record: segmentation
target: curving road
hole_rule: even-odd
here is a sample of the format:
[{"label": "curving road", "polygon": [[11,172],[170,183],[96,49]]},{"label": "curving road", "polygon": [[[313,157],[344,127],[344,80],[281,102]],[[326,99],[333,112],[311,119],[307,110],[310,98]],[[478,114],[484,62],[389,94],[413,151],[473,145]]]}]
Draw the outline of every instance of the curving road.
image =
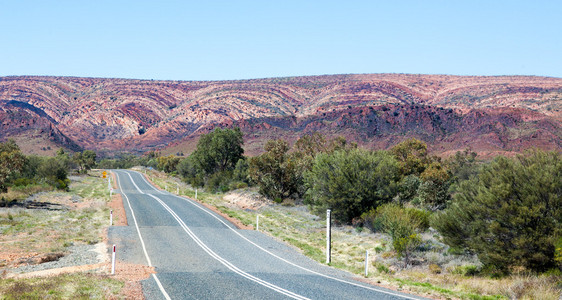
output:
[{"label": "curving road", "polygon": [[353,279],[351,274],[322,265],[305,257],[286,245],[256,231],[236,229],[231,223],[194,201],[156,189],[138,172],[123,170],[114,170],[127,214],[129,226],[111,227],[109,231],[109,242],[117,245],[117,256],[119,260],[131,263],[143,264],[155,267],[157,273],[141,283],[146,299],[418,299],[422,298],[362,283]]}]

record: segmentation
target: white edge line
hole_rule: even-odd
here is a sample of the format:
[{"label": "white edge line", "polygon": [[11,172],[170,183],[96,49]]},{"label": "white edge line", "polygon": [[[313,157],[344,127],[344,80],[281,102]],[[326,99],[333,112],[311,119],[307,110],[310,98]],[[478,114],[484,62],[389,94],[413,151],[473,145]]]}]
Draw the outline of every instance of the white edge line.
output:
[{"label": "white edge line", "polygon": [[[222,223],[235,233],[245,240],[249,243],[253,245],[272,256],[293,266],[325,278],[348,284],[370,290],[390,295],[395,296],[401,297],[405,299],[415,300],[419,300],[420,298],[411,297],[406,295],[394,293],[376,288],[377,287],[365,286],[360,284],[337,278],[314,271],[301,266],[296,264],[281,257],[273,253],[253,242],[241,234],[218,217],[213,213],[209,211],[205,208],[196,203],[191,199],[186,196],[186,198],[182,197],[169,193],[169,195],[182,199],[200,209],[213,217]],[[140,174],[144,181],[154,190],[159,191],[153,185],[149,183],[143,175],[135,171],[136,173]]]},{"label": "white edge line", "polygon": [[[310,300],[310,299],[280,287],[243,271],[228,261],[217,254],[213,251],[195,235],[177,214],[159,198],[151,194],[146,194],[147,195],[153,198],[169,212],[182,228],[198,245],[202,249],[213,258],[221,263],[234,272],[243,277],[278,292],[294,299]],[[129,172],[125,172],[130,178],[133,181],[132,177]],[[136,184],[134,184],[140,193],[145,194],[141,191]],[[149,184],[150,188],[154,188],[153,186]],[[135,225],[137,220],[133,217],[135,221]],[[148,256],[145,251],[145,255]]]},{"label": "white edge line", "polygon": [[[119,176],[118,172],[115,172],[118,183],[119,184],[120,192],[126,199],[133,218],[138,235],[141,243],[144,254],[147,260],[149,268],[153,266],[147,252],[138,224],[128,197],[123,191],[120,180],[119,181]],[[165,299],[170,300],[171,300],[170,296],[168,294],[165,290],[161,283],[156,275],[157,274],[152,274],[152,275],[156,282]],[[132,179],[131,175],[129,173],[125,172],[130,178],[131,176],[131,180],[137,189],[143,194],[144,194],[136,185]]]},{"label": "white edge line", "polygon": [[163,200],[151,194],[148,194],[164,207],[172,216],[179,224],[182,228],[195,242],[202,249],[213,258],[221,263],[227,267],[227,268],[241,276],[280,293],[295,299],[309,300],[310,299],[303,296],[273,284],[258,277],[252,275],[242,270],[227,260],[217,254],[209,247],[205,243],[200,240],[198,236],[194,234],[191,230],[181,219],[169,206],[165,204]]}]

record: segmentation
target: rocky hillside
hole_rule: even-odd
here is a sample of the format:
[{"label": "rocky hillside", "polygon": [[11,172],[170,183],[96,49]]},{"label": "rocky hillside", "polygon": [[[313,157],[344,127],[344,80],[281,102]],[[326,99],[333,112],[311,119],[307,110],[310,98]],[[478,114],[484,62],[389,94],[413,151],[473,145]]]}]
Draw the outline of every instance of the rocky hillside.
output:
[{"label": "rocky hillside", "polygon": [[493,154],[499,152],[518,152],[533,146],[545,149],[562,149],[562,78],[517,76],[501,77],[475,77],[434,75],[366,74],[279,78],[236,81],[166,81],[57,77],[0,77],[0,140],[24,135],[29,138],[43,139],[74,150],[79,148],[94,149],[104,153],[119,151],[140,152],[153,149],[188,152],[200,134],[207,132],[216,126],[240,126],[246,134],[246,149],[251,154],[259,152],[264,141],[270,138],[282,137],[293,140],[305,132],[319,131],[331,136],[342,135],[365,146],[379,148],[389,147],[408,137],[416,137],[428,142],[435,153],[446,153],[470,147],[483,154]]}]

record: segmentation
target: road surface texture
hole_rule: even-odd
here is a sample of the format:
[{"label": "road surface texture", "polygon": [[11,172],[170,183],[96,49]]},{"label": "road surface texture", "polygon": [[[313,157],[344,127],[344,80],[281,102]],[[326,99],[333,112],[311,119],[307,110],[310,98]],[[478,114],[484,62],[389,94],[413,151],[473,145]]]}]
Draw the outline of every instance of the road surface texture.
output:
[{"label": "road surface texture", "polygon": [[156,189],[138,171],[114,170],[127,215],[129,226],[114,226],[109,229],[109,242],[117,245],[117,256],[120,261],[153,266],[157,273],[142,282],[143,294],[148,299],[423,299],[418,297],[362,283],[353,279],[353,275],[318,263],[302,255],[290,247],[266,235],[256,231],[238,229],[226,220],[194,201]]}]

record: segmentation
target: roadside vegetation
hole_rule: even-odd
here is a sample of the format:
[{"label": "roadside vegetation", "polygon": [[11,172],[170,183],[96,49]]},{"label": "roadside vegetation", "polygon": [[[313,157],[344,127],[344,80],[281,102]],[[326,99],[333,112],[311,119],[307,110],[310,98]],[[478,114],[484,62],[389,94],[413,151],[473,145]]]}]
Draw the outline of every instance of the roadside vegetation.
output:
[{"label": "roadside vegetation", "polygon": [[[324,262],[325,232],[325,210],[331,208],[335,227],[332,266],[363,275],[365,251],[371,252],[369,280],[393,286],[444,297],[475,299],[529,298],[558,299],[562,290],[562,155],[558,152],[531,150],[512,158],[499,156],[491,161],[479,161],[475,152],[466,150],[446,159],[429,155],[426,144],[416,139],[406,140],[387,151],[359,149],[342,138],[328,140],[319,134],[304,135],[292,147],[285,140],[272,140],[266,143],[263,154],[249,158],[241,155],[242,139],[238,129],[217,129],[201,138],[196,150],[188,157],[155,157],[156,168],[175,177],[171,179],[156,171],[149,171],[154,182],[170,191],[193,197],[197,188],[198,200],[208,203],[245,224],[255,224],[256,216],[260,215],[260,229],[299,248],[307,255],[320,262]],[[254,210],[237,206],[223,199],[224,193],[241,188],[267,200],[270,204]],[[221,154],[221,145],[229,145]]]},{"label": "roadside vegetation", "polygon": [[107,277],[97,275],[82,273],[75,273],[49,277],[45,277],[22,279],[8,279],[0,280],[0,294],[2,298],[7,300],[26,299],[111,299],[118,295],[124,284],[123,282]]},{"label": "roadside vegetation", "polygon": [[109,200],[109,193],[107,187],[107,179],[103,179],[99,170],[90,170],[95,164],[95,152],[87,151],[72,155],[65,153],[61,148],[55,157],[24,156],[13,141],[0,144],[0,170],[3,189],[0,195],[0,299],[41,299],[52,298],[57,299],[80,298],[97,299],[126,298],[120,294],[126,282],[104,275],[95,273],[79,273],[33,278],[5,278],[13,268],[31,266],[57,261],[83,245],[93,245],[103,242],[104,232],[108,224],[109,209],[107,205]]},{"label": "roadside vegetation", "polygon": [[[363,276],[366,250],[370,253],[368,281],[435,297],[469,299],[559,299],[562,288],[562,153],[531,150],[515,157],[499,156],[490,161],[480,161],[475,153],[467,149],[448,158],[442,158],[430,155],[426,144],[416,139],[405,140],[388,150],[364,150],[342,138],[328,139],[317,133],[303,136],[292,145],[282,139],[267,141],[262,155],[247,158],[243,154],[243,136],[238,128],[215,130],[202,136],[195,151],[187,156],[162,156],[156,151],[141,157],[122,155],[113,159],[100,161],[98,165],[104,168],[129,168],[139,164],[154,183],[164,189],[191,197],[213,206],[246,225],[254,225],[260,215],[260,229],[299,248],[309,257],[323,263],[325,258],[325,209],[331,209],[334,223],[332,257],[332,266]],[[226,199],[230,195],[242,195],[262,204],[249,208]],[[33,184],[58,189],[69,189],[56,180],[35,180]],[[3,177],[11,187],[8,192],[17,190],[15,174],[25,174],[23,169]]]}]

